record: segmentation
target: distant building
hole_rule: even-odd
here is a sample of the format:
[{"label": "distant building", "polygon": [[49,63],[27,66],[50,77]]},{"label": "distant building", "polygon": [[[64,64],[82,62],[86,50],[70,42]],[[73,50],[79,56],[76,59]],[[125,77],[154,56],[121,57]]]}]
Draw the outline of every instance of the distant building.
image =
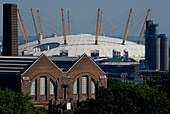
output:
[{"label": "distant building", "polygon": [[161,71],[169,70],[169,40],[166,36],[165,34],[159,34],[159,25],[157,24],[153,24],[153,22],[154,21],[150,20],[146,22],[145,40],[145,58],[147,63],[150,70],[163,70]]},{"label": "distant building", "polygon": [[111,59],[108,59],[104,60],[99,61],[101,62],[96,61],[97,64],[98,62],[99,67],[105,72],[106,72],[107,77],[113,77],[120,78],[124,78],[120,76],[122,76],[122,74],[127,74],[125,78],[126,79],[130,79],[130,76],[136,73],[139,69],[139,63],[137,62],[128,62],[118,61],[120,62],[116,61],[118,62],[114,61],[111,61]]},{"label": "distant building", "polygon": [[98,88],[102,86],[107,87],[107,81],[105,72],[90,58],[85,54],[79,58],[71,57],[73,58],[63,57],[48,57],[43,54],[38,57],[34,57],[4,56],[0,56],[0,62],[1,60],[0,69],[0,87],[3,89],[7,87],[18,92],[22,92],[25,94],[27,93],[34,98],[30,101],[33,102],[37,106],[48,106],[50,100],[52,99],[52,104],[61,104],[63,105],[68,102],[71,102],[73,108],[77,108],[77,103],[90,98],[95,98],[95,93]]},{"label": "distant building", "polygon": [[15,4],[4,4],[3,7],[3,55],[6,56],[18,56],[18,27],[17,12],[17,5]]},{"label": "distant building", "polygon": [[142,82],[146,82],[146,80],[151,79],[155,81],[160,80],[161,79],[161,75],[160,74],[165,72],[166,71],[162,71],[150,70],[140,70],[136,72],[140,75],[139,76],[137,76],[142,78]]}]

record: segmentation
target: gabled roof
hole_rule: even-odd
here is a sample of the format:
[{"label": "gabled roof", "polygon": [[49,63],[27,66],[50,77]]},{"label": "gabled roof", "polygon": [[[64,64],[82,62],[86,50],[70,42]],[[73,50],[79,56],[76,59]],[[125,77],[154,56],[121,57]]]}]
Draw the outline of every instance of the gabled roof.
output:
[{"label": "gabled roof", "polygon": [[[58,67],[58,66],[56,66],[50,59],[48,59],[48,57],[45,54],[42,53],[38,58],[22,75],[24,75],[26,72],[29,72],[30,70],[34,69],[35,66],[41,68],[41,67],[39,67],[39,65],[46,65],[57,68],[55,69],[57,72],[63,72]],[[49,64],[44,64],[44,62],[49,63]],[[50,64],[50,65],[49,65]]]},{"label": "gabled roof", "polygon": [[[76,70],[78,67],[80,68],[80,67],[84,67],[86,63],[89,65],[88,67],[90,67],[90,66],[95,66],[96,69],[99,70],[99,71],[104,74],[107,74],[91,58],[87,56],[87,54],[84,53],[81,57],[76,61],[76,63],[67,71],[69,73],[72,72],[72,70]],[[91,68],[90,70],[92,70]],[[85,62],[84,62],[85,59]],[[93,69],[93,70],[95,70]],[[94,67],[93,67],[94,68]]]},{"label": "gabled roof", "polygon": [[79,58],[80,57],[63,57],[59,56],[61,57],[47,57],[55,64],[57,65],[55,66],[58,66],[60,70],[64,71],[62,72],[67,72],[75,63]]},{"label": "gabled roof", "polygon": [[[56,66],[56,71],[58,72],[69,72],[75,68],[78,64],[80,64],[83,59],[86,59],[92,65],[97,66],[94,68],[96,68],[101,71],[101,72],[105,74],[103,70],[90,58],[85,54],[83,54],[80,58],[76,57],[71,57],[73,58],[67,57],[48,57],[44,54],[42,54],[38,57],[34,57],[18,56],[0,56],[0,75],[22,75],[29,71],[31,69],[33,69],[33,65],[34,66],[38,63],[39,65],[42,61],[42,59],[46,61],[51,64],[48,66],[52,65],[54,69]],[[58,68],[58,71],[57,70]]]}]

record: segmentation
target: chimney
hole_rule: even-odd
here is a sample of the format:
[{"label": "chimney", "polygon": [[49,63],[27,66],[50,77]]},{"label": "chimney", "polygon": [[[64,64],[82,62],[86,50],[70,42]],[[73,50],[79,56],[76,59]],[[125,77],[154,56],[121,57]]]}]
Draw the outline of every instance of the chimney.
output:
[{"label": "chimney", "polygon": [[17,5],[15,4],[4,4],[3,7],[3,56],[18,56],[18,26],[17,11]]}]

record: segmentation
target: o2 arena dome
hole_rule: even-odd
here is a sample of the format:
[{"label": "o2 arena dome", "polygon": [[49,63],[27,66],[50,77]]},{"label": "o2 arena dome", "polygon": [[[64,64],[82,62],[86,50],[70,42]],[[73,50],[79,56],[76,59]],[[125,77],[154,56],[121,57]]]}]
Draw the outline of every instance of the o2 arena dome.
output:
[{"label": "o2 arena dome", "polygon": [[78,35],[68,35],[66,36],[67,42],[67,44],[64,44],[64,40],[63,36],[54,37],[43,39],[40,40],[40,44],[39,45],[37,41],[30,42],[26,44],[23,44],[19,46],[19,55],[29,55],[38,56],[42,53],[43,53],[47,56],[57,56],[62,54],[63,53],[70,57],[76,57],[80,56],[84,53],[85,53],[89,56],[91,56],[91,53],[96,52],[100,53],[99,54],[99,57],[113,57],[113,50],[117,52],[122,56],[125,51],[129,53],[128,54],[129,58],[139,58],[144,57],[145,53],[145,46],[143,45],[138,45],[137,43],[130,41],[126,41],[125,45],[122,45],[122,39],[109,37],[103,36],[98,36],[98,43],[99,44],[95,45],[95,35],[87,34],[80,34]]}]

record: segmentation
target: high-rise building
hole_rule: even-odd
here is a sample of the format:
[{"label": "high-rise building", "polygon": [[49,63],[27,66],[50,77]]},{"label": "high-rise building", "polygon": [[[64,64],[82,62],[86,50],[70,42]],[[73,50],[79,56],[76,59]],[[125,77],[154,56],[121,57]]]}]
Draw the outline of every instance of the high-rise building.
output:
[{"label": "high-rise building", "polygon": [[146,61],[148,64],[149,69],[152,70],[160,70],[164,71],[165,70],[169,70],[169,39],[165,37],[167,36],[164,34],[159,34],[159,25],[157,24],[153,24],[153,20],[150,20],[146,22],[145,40],[145,57]]},{"label": "high-rise building", "polygon": [[3,56],[18,56],[18,30],[17,9],[17,5],[15,4],[4,4],[3,7]]}]

